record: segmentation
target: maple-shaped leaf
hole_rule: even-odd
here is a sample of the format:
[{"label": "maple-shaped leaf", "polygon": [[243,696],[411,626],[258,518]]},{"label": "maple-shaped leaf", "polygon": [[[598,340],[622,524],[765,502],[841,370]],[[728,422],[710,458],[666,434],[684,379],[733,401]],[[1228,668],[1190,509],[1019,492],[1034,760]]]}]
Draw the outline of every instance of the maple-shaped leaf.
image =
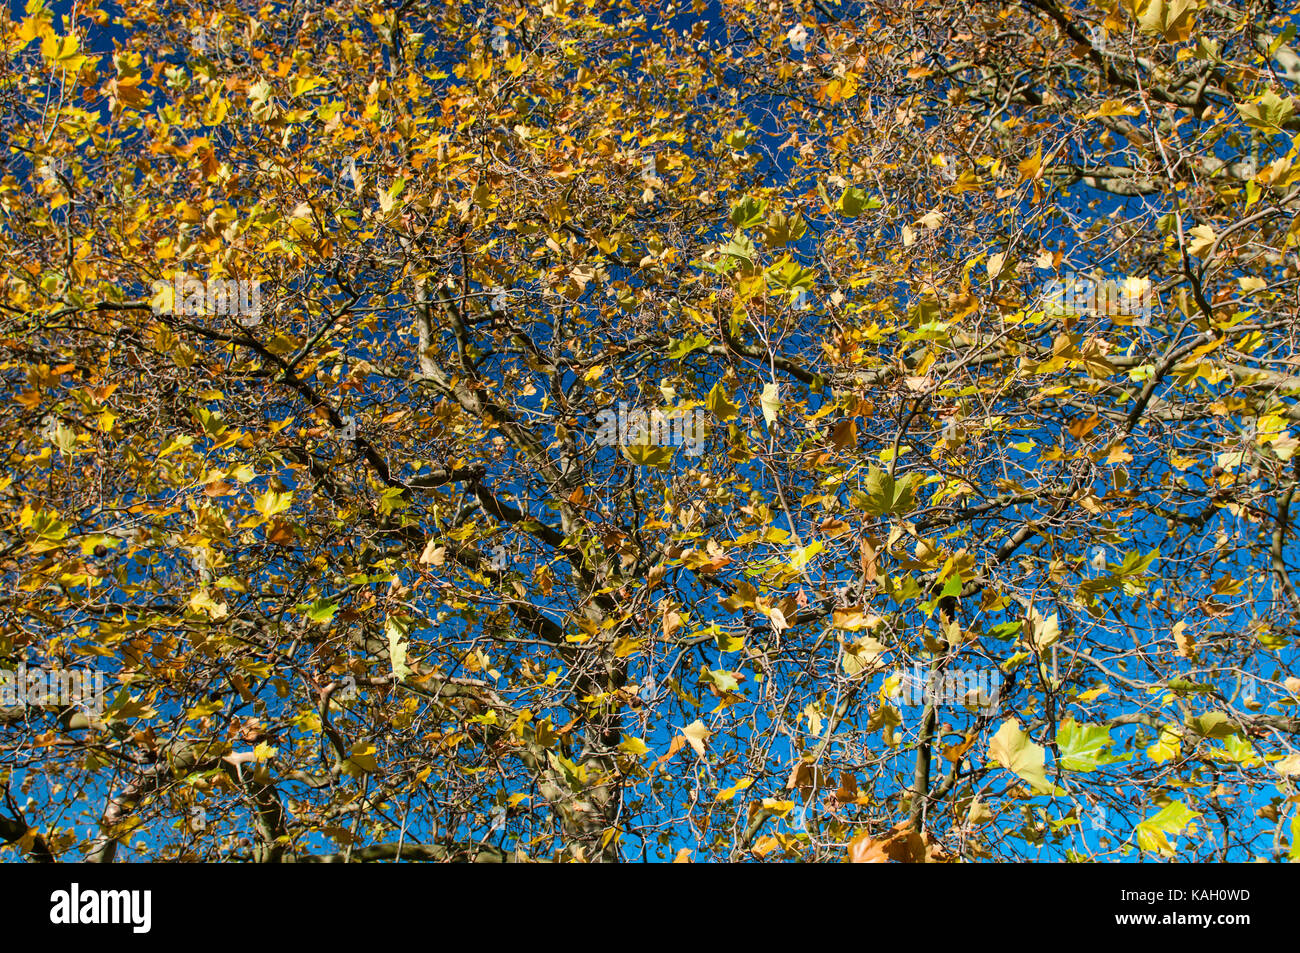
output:
[{"label": "maple-shaped leaf", "polygon": [[739,416],[739,405],[732,401],[722,381],[718,380],[712,387],[706,399],[705,406],[713,415],[724,421],[732,420]]},{"label": "maple-shaped leaf", "polygon": [[1253,128],[1272,133],[1279,133],[1295,115],[1295,97],[1281,97],[1271,89],[1251,103],[1237,104],[1236,108],[1244,121]]},{"label": "maple-shaped leaf", "polygon": [[989,757],[1019,777],[1029,782],[1036,792],[1050,792],[1054,788],[1047,780],[1045,773],[1045,748],[1034,743],[1015,719],[1007,719],[990,742]]},{"label": "maple-shaped leaf", "polygon": [[886,470],[873,466],[868,471],[865,495],[858,498],[859,506],[872,516],[879,516],[907,513],[914,507],[917,476],[912,473],[896,480]]},{"label": "maple-shaped leaf", "polygon": [[1106,725],[1077,723],[1073,718],[1067,718],[1059,725],[1056,738],[1063,766],[1067,771],[1092,772],[1104,765],[1125,761],[1131,758],[1131,754],[1119,756],[1110,754],[1108,750],[1112,742],[1109,729]]},{"label": "maple-shaped leaf", "polygon": [[1184,42],[1191,36],[1197,5],[1193,0],[1150,0],[1144,11],[1139,15],[1138,20],[1143,31],[1160,35],[1169,43]]},{"label": "maple-shaped leaf", "polygon": [[1168,836],[1181,834],[1191,822],[1202,815],[1178,801],[1172,801],[1156,814],[1138,823],[1135,828],[1137,843],[1142,850],[1155,851],[1164,856],[1174,857],[1175,851]]}]

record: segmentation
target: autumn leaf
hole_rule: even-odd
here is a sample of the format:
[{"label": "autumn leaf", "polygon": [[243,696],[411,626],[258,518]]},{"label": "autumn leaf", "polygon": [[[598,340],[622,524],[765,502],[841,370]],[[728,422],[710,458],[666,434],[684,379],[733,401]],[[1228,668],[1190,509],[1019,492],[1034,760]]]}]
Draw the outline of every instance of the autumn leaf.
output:
[{"label": "autumn leaf", "polygon": [[292,491],[278,491],[269,488],[265,493],[255,499],[254,504],[256,509],[266,520],[278,514],[286,511],[291,507],[294,495]]},{"label": "autumn leaf", "polygon": [[1238,104],[1236,108],[1243,119],[1253,128],[1272,133],[1280,133],[1295,115],[1295,97],[1281,97],[1270,88],[1252,103]]},{"label": "autumn leaf", "polygon": [[864,190],[855,186],[845,188],[836,204],[837,208],[841,214],[847,218],[855,218],[865,211],[882,207],[882,203],[876,197],[869,197]]},{"label": "autumn leaf", "polygon": [[889,472],[871,465],[866,480],[866,492],[861,501],[861,508],[873,516],[907,513],[914,507],[915,477],[909,474],[896,480]]},{"label": "autumn leaf", "polygon": [[1204,257],[1214,246],[1217,240],[1217,236],[1211,227],[1207,225],[1197,225],[1190,230],[1191,240],[1187,244],[1188,254],[1198,257]]},{"label": "autumn leaf", "polygon": [[1023,624],[1024,633],[1026,640],[1035,651],[1041,653],[1059,641],[1061,635],[1059,625],[1058,615],[1054,613],[1050,616],[1042,614],[1036,607],[1030,606],[1027,611],[1029,615]]},{"label": "autumn leaf", "polygon": [[1194,0],[1150,0],[1138,19],[1141,28],[1146,32],[1158,34],[1167,42],[1174,43],[1186,41],[1191,35],[1197,10],[1197,6]]},{"label": "autumn leaf", "polygon": [[1015,719],[1007,719],[990,742],[989,756],[997,763],[1029,783],[1035,791],[1040,793],[1053,791],[1053,787],[1045,777],[1045,749],[1031,741],[1027,733],[1023,732]]},{"label": "autumn leaf", "polygon": [[697,720],[681,730],[681,734],[690,744],[701,758],[706,755],[705,746],[712,733],[705,727],[701,721]]},{"label": "autumn leaf", "polygon": [[1184,803],[1172,801],[1155,814],[1138,823],[1135,828],[1136,843],[1142,850],[1155,851],[1167,857],[1175,856],[1175,850],[1169,839],[1170,835],[1180,835],[1201,813],[1190,810]]},{"label": "autumn leaf", "polygon": [[706,400],[706,406],[710,413],[724,421],[735,419],[739,414],[739,406],[732,402],[720,379],[712,387]]},{"label": "autumn leaf", "polygon": [[761,408],[764,419],[769,427],[773,426],[776,422],[781,406],[781,401],[779,395],[779,386],[773,382],[769,382],[764,385],[760,399]]}]

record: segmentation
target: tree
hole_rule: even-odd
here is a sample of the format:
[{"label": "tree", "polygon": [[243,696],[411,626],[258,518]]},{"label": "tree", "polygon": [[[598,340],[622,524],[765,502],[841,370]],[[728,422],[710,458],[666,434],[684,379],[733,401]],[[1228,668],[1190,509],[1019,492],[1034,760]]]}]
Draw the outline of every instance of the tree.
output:
[{"label": "tree", "polygon": [[64,17],[35,1],[4,24],[1,335],[5,476],[0,482],[0,657],[10,673],[101,673],[103,697],[16,696],[0,715],[0,839],[8,856],[286,861],[732,859],[1295,859],[1300,841],[1293,502],[1297,486],[1296,80],[1288,15],[1260,2],[1127,4],[861,2],[402,4],[392,11],[350,2],[83,5]]}]

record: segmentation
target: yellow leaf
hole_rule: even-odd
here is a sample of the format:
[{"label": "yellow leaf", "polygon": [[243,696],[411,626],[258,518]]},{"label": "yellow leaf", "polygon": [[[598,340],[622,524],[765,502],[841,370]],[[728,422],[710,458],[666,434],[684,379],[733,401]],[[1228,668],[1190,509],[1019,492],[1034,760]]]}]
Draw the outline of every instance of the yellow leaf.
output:
[{"label": "yellow leaf", "polygon": [[834,627],[850,632],[874,628],[882,622],[881,617],[867,612],[859,606],[841,609],[834,609],[832,618]]},{"label": "yellow leaf", "polygon": [[1167,728],[1162,728],[1160,739],[1146,749],[1147,756],[1153,761],[1160,762],[1170,760],[1178,755],[1181,747],[1181,742],[1178,734]]},{"label": "yellow leaf", "polygon": [[1200,257],[1204,256],[1215,244],[1217,237],[1212,228],[1207,225],[1200,225],[1191,229],[1192,240],[1188,242],[1187,249],[1189,255]]},{"label": "yellow leaf", "polygon": [[706,399],[706,407],[710,412],[724,421],[732,420],[738,416],[739,408],[737,404],[732,403],[720,379],[713,386]]},{"label": "yellow leaf", "polygon": [[1141,110],[1137,106],[1124,103],[1118,100],[1107,100],[1098,108],[1087,113],[1083,118],[1087,120],[1113,116],[1137,116],[1141,114]]},{"label": "yellow leaf", "polygon": [[75,58],[79,50],[79,39],[75,36],[69,36],[61,37],[51,32],[45,35],[42,41],[42,55],[46,58],[58,62],[64,63]]},{"label": "yellow leaf", "polygon": [[1044,616],[1035,608],[1031,606],[1029,610],[1029,618],[1024,626],[1026,632],[1027,640],[1036,651],[1041,652],[1060,640],[1060,633],[1058,615]]},{"label": "yellow leaf", "polygon": [[1152,0],[1138,19],[1141,27],[1146,32],[1160,34],[1168,43],[1187,41],[1191,34],[1196,7],[1192,0]]},{"label": "yellow leaf", "polygon": [[867,636],[845,644],[842,665],[847,675],[852,677],[870,669],[874,663],[882,657],[887,649],[883,644],[874,638]]},{"label": "yellow leaf", "polygon": [[769,426],[773,425],[776,421],[778,413],[781,407],[781,401],[779,395],[779,386],[774,382],[768,382],[764,386],[760,400],[761,407],[764,418]]},{"label": "yellow leaf", "polygon": [[1292,754],[1284,759],[1274,764],[1274,768],[1277,773],[1285,777],[1300,775],[1300,754]]},{"label": "yellow leaf", "polygon": [[673,451],[671,447],[659,447],[646,443],[620,444],[621,453],[629,460],[638,465],[664,469],[673,461]]},{"label": "yellow leaf", "polygon": [[1018,164],[1018,168],[1022,182],[1024,181],[1035,180],[1040,177],[1042,165],[1042,148],[1040,144],[1035,155],[1027,158]]},{"label": "yellow leaf", "polygon": [[1045,778],[1045,749],[1031,741],[1028,734],[1023,732],[1015,719],[1008,719],[1003,724],[990,743],[989,756],[1008,770],[1030,783],[1036,791],[1050,791],[1053,787]]},{"label": "yellow leaf", "polygon": [[202,119],[203,125],[212,126],[221,124],[227,115],[229,108],[229,104],[224,98],[217,98],[206,107]]},{"label": "yellow leaf", "polygon": [[967,814],[967,823],[973,826],[977,826],[988,821],[993,819],[994,815],[984,802],[976,798],[971,801]]},{"label": "yellow leaf", "polygon": [[37,36],[50,29],[44,20],[34,16],[25,18],[15,32],[16,36],[21,42],[18,48],[19,50]]},{"label": "yellow leaf", "polygon": [[[399,682],[405,680],[412,670],[406,664],[409,625],[399,617],[391,616],[385,622],[385,631],[388,641],[390,656],[390,664],[392,673]],[[486,668],[486,664],[482,664],[481,668]]]},{"label": "yellow leaf", "polygon": [[255,747],[253,752],[255,759],[259,762],[264,762],[274,758],[277,753],[278,749],[264,742],[260,742]]},{"label": "yellow leaf", "polygon": [[189,600],[189,605],[192,610],[205,613],[212,620],[219,620],[227,616],[228,610],[226,603],[215,601],[207,589],[196,590]]},{"label": "yellow leaf", "polygon": [[613,653],[616,658],[626,658],[639,652],[644,643],[643,639],[636,639],[626,636],[619,639],[612,647]]},{"label": "yellow leaf", "polygon": [[1154,850],[1166,856],[1173,856],[1175,852],[1167,837],[1170,834],[1180,834],[1192,820],[1202,816],[1199,812],[1192,811],[1180,802],[1170,801],[1161,811],[1137,824],[1135,828],[1138,846],[1144,850]]},{"label": "yellow leaf", "polygon": [[793,571],[802,571],[811,558],[824,549],[823,544],[815,541],[806,546],[793,550],[788,561],[789,568]]},{"label": "yellow leaf", "polygon": [[260,497],[255,497],[254,504],[256,509],[263,517],[268,519],[289,509],[292,503],[293,497],[293,491],[280,492],[269,489]]},{"label": "yellow leaf", "polygon": [[290,92],[292,96],[297,97],[326,84],[326,80],[322,78],[313,76],[297,76],[290,82]]},{"label": "yellow leaf", "polygon": [[376,773],[379,767],[374,755],[376,749],[374,745],[358,742],[352,746],[349,757],[345,763],[345,768],[354,768],[366,773]]},{"label": "yellow leaf", "polygon": [[630,736],[623,736],[623,741],[618,745],[618,750],[631,755],[639,757],[645,755],[650,750],[643,740],[638,737]]},{"label": "yellow leaf", "polygon": [[682,729],[681,733],[702,758],[705,754],[705,744],[712,734],[699,719]]},{"label": "yellow leaf", "polygon": [[715,802],[722,802],[731,800],[737,794],[751,786],[753,782],[753,778],[745,777],[732,786],[719,791],[715,798]]}]

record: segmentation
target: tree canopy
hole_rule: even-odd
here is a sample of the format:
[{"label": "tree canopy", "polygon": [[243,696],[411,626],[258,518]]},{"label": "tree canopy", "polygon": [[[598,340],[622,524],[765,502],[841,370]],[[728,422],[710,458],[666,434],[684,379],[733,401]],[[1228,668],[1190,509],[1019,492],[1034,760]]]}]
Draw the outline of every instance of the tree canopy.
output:
[{"label": "tree canopy", "polygon": [[67,10],[32,0],[0,22],[0,375],[7,398],[0,406],[0,669],[102,672],[104,703],[0,706],[0,858],[361,862],[369,860],[1283,860],[1300,858],[1299,624],[1292,504],[1297,490],[1300,64],[1292,12],[1258,0],[935,2],[928,0],[561,0],[478,3],[90,1]]}]

